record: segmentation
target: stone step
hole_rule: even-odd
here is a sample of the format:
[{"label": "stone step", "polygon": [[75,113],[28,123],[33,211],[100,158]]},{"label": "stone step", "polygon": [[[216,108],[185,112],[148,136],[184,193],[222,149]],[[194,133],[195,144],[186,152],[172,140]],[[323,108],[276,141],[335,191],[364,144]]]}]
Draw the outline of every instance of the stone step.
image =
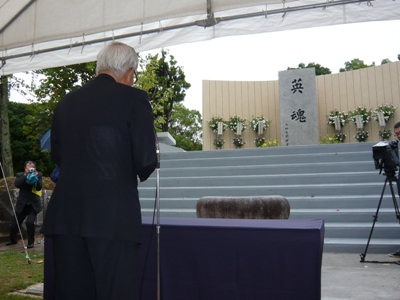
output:
[{"label": "stone step", "polygon": [[[327,222],[338,223],[366,223],[370,222],[372,225],[376,211],[373,209],[365,209],[361,210],[357,209],[348,209],[338,210],[334,209],[296,210],[291,209],[290,215],[289,219],[323,219]],[[196,208],[160,208],[160,215],[163,217],[173,217],[196,218]],[[392,223],[398,221],[394,209],[385,209],[381,208],[379,212],[377,222],[380,223]],[[142,208],[142,216],[152,216],[155,208]]]},{"label": "stone step", "polygon": [[369,153],[372,158],[372,146],[376,144],[375,142],[366,142],[364,143],[347,143],[341,144],[319,145],[309,145],[289,146],[262,148],[252,148],[250,149],[246,148],[238,149],[220,150],[200,151],[178,152],[161,153],[161,160],[180,159],[189,159],[209,157],[210,158],[224,157],[251,156],[274,155],[293,155],[315,153],[334,153],[338,152]]},{"label": "stone step", "polygon": [[[364,251],[384,185],[386,177],[379,174],[372,157],[372,146],[377,143],[348,143],[344,144],[279,147],[268,148],[203,151],[161,154],[160,183],[160,194],[161,216],[166,217],[196,217],[196,203],[203,196],[241,196],[280,195],[288,199],[291,207],[290,218],[305,219],[321,218],[325,220],[325,240],[324,251],[360,253]],[[396,216],[391,192],[387,184],[368,251],[378,253],[392,252],[400,246],[400,241],[397,234],[399,224]],[[154,212],[156,177],[154,173],[148,181],[139,185],[139,190],[143,215],[152,216]],[[397,185],[393,184],[395,198],[397,202]]]},{"label": "stone step", "polygon": [[[377,194],[375,195],[365,195],[343,196],[296,197],[287,197],[288,200],[292,209],[316,209],[333,208],[337,209],[346,208],[366,208],[377,209],[381,195]],[[189,198],[181,199],[160,197],[160,207],[177,208],[195,208],[199,198]],[[381,204],[381,208],[385,208],[394,209],[393,199],[389,193],[386,193],[383,198]],[[154,207],[155,198],[147,198],[141,197],[140,200],[142,208],[150,208]],[[396,194],[396,201],[399,202],[398,197]]]},{"label": "stone step", "polygon": [[[333,238],[325,237],[324,242],[324,252],[331,252],[350,253],[365,254],[366,246],[368,241],[368,237],[362,238]],[[366,254],[365,259],[368,260],[368,253],[392,253],[398,249],[400,244],[400,239],[381,239],[371,238]]]},{"label": "stone step", "polygon": [[[370,223],[341,223],[325,222],[325,237],[330,238],[352,238],[363,237],[368,238],[370,234],[373,224],[372,219]],[[372,233],[371,239],[398,239],[399,237],[400,223],[376,222],[374,227]]]},{"label": "stone step", "polygon": [[[195,209],[175,209],[163,208],[165,209],[160,209],[160,216],[163,218],[180,218],[178,217],[187,218],[197,218],[196,211]],[[153,209],[146,209],[142,208],[141,210],[143,218],[144,217],[153,217],[155,210]]]},{"label": "stone step", "polygon": [[[245,196],[268,195],[280,195],[287,198],[292,197],[306,197],[339,196],[352,196],[375,195],[382,191],[382,184],[378,182],[372,183],[358,183],[318,184],[304,184],[292,185],[287,182],[285,184],[275,185],[256,185],[216,186],[196,186],[182,187],[178,186],[170,187],[160,187],[160,197],[180,199],[195,198],[199,199],[206,196]],[[146,198],[152,198],[155,194],[156,186],[152,187],[140,187],[139,192],[140,196]]]},{"label": "stone step", "polygon": [[[245,165],[217,166],[204,166],[195,168],[189,167],[180,167],[160,168],[161,178],[176,177],[211,176],[232,176],[236,175],[241,176],[267,174],[283,174],[290,175],[307,172],[310,173],[333,174],[338,174],[342,173],[346,170],[355,170],[358,172],[371,172],[379,175],[379,171],[375,169],[373,161],[369,160],[364,161],[348,162],[338,162],[334,164],[326,162],[282,164],[277,163],[273,164]],[[149,179],[156,178],[155,171]]]},{"label": "stone step", "polygon": [[372,155],[366,151],[363,156],[359,153],[351,152],[344,152],[342,153],[313,153],[307,154],[285,155],[250,156],[224,157],[220,157],[216,158],[210,157],[186,159],[175,159],[161,160],[160,166],[160,170],[164,168],[181,167],[190,167],[194,168],[208,166],[231,166],[232,164],[237,165],[256,165],[277,164],[278,161],[282,165],[288,164],[305,163],[312,163],[319,161],[334,163],[346,161],[352,162],[359,161],[366,161],[367,156],[371,157],[371,161],[373,164]]},{"label": "stone step", "polygon": [[[171,177],[160,179],[160,187],[204,187],[227,186],[237,186],[288,185],[295,185],[312,184],[316,185],[320,184],[324,185],[337,184],[345,184],[350,182],[355,184],[372,183],[378,183],[381,178],[379,175],[374,172],[345,172],[341,173],[327,173],[323,174],[317,173],[303,173],[288,177],[287,175],[276,174],[254,175],[250,175],[242,176],[238,175],[230,176],[204,176],[182,177]],[[147,183],[140,186],[147,187],[156,186],[156,178],[152,179],[149,179]]]},{"label": "stone step", "polygon": [[[292,209],[308,209],[331,208],[337,208],[335,209],[348,208],[361,209],[366,208],[377,209],[379,204],[381,195],[379,194],[373,195],[359,195],[349,196],[351,195],[343,196],[331,196],[309,197],[287,197]],[[398,202],[399,202],[399,198],[397,194],[395,194],[395,199],[393,199],[390,193],[387,190],[382,199],[380,206],[381,208],[385,208],[394,209],[394,201]],[[380,190],[375,192],[381,192]]]},{"label": "stone step", "polygon": [[[358,222],[364,223],[371,222],[372,224],[375,214],[376,216],[376,209],[364,208],[366,209],[313,209],[315,210],[307,209],[291,209],[290,215],[290,219],[323,219],[327,222],[360,223]],[[379,223],[389,222],[394,222],[398,221],[396,214],[394,209],[380,208],[377,219]]]}]

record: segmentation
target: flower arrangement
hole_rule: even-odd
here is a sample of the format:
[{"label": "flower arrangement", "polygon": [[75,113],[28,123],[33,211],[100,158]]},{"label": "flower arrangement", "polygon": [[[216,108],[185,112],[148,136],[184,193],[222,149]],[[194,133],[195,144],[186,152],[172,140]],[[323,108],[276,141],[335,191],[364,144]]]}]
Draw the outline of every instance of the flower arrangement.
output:
[{"label": "flower arrangement", "polygon": [[373,112],[373,117],[375,121],[379,121],[379,118],[378,115],[382,111],[385,121],[388,122],[394,114],[397,108],[392,105],[394,104],[385,104],[383,105],[379,105]]},{"label": "flower arrangement", "polygon": [[341,143],[336,139],[335,134],[331,135],[327,134],[329,135],[323,136],[321,136],[320,143],[321,144],[336,144]]},{"label": "flower arrangement", "polygon": [[242,138],[237,137],[233,139],[233,144],[234,144],[236,148],[241,148],[247,143],[243,141]]},{"label": "flower arrangement", "polygon": [[332,135],[321,136],[320,143],[321,144],[336,144],[343,143],[346,137],[346,135],[340,132],[339,133],[335,133]]},{"label": "flower arrangement", "polygon": [[265,142],[265,138],[263,137],[257,137],[254,142],[257,148],[258,147],[262,147]]},{"label": "flower arrangement", "polygon": [[353,123],[356,124],[357,124],[356,117],[358,115],[360,115],[364,127],[371,119],[371,109],[368,110],[366,107],[359,107],[355,109],[350,113],[350,118]]},{"label": "flower arrangement", "polygon": [[218,137],[214,139],[213,144],[217,149],[223,148],[221,147],[223,146],[225,142],[224,139],[223,139],[219,137]]},{"label": "flower arrangement", "polygon": [[331,126],[335,127],[335,123],[336,117],[339,117],[339,119],[341,127],[345,126],[349,121],[349,114],[346,112],[340,112],[336,109],[335,109],[331,111],[329,117],[328,115],[328,120],[327,124]]},{"label": "flower arrangement", "polygon": [[223,131],[224,131],[228,128],[228,124],[227,126],[226,121],[224,121],[222,117],[215,117],[213,116],[209,122],[209,126],[212,130],[214,133],[218,133],[218,123],[221,122],[223,123]]},{"label": "flower arrangement", "polygon": [[369,135],[368,131],[360,130],[359,129],[354,137],[355,138],[360,142],[365,142],[369,136]]},{"label": "flower arrangement", "polygon": [[336,133],[335,132],[333,136],[335,140],[339,143],[344,143],[344,141],[346,137],[346,135],[344,133],[340,132]]},{"label": "flower arrangement", "polygon": [[384,131],[379,130],[379,136],[384,140],[386,140],[390,138],[392,134],[391,131],[392,130],[386,129],[382,130]]},{"label": "flower arrangement", "polygon": [[253,118],[250,122],[252,128],[257,134],[258,132],[258,128],[259,122],[263,122],[263,131],[267,129],[268,128],[271,121],[267,120],[262,116],[260,117],[253,117]]},{"label": "flower arrangement", "polygon": [[262,146],[260,147],[275,147],[279,146],[278,142],[279,141],[275,139],[273,140],[266,140]]},{"label": "flower arrangement", "polygon": [[232,117],[231,116],[228,122],[228,126],[236,135],[237,129],[237,127],[238,123],[242,123],[242,132],[245,131],[246,127],[247,127],[246,123],[246,119],[242,119],[236,115]]}]

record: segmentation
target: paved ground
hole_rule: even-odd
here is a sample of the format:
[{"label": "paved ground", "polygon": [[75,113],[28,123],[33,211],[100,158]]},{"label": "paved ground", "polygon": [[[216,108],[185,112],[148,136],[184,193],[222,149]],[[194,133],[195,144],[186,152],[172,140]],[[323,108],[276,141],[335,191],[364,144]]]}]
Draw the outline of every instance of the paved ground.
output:
[{"label": "paved ground", "polygon": [[[382,263],[360,263],[360,256],[356,253],[323,253],[322,278],[322,300],[354,299],[367,300],[392,299],[400,299],[400,265],[393,263],[397,260],[390,258],[385,254],[367,254],[365,261],[378,261]],[[43,284],[37,284],[20,293],[30,293],[34,295],[41,295],[43,290]],[[23,251],[21,243],[11,246],[5,246],[5,243],[0,243],[0,252],[10,250],[19,251]],[[28,249],[28,253],[43,253],[43,244],[35,244],[34,249]]]},{"label": "paved ground", "polygon": [[[353,253],[323,253],[322,280],[322,300],[351,299],[375,300],[382,299],[400,299],[400,265],[391,263],[360,263],[360,258],[359,254]],[[396,259],[389,258],[386,254],[367,254],[364,261],[396,262]]]}]

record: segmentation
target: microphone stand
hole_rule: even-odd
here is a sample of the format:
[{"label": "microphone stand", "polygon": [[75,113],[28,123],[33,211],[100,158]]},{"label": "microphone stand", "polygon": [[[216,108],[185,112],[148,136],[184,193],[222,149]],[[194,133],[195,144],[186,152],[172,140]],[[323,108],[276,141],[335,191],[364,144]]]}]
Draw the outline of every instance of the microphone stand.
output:
[{"label": "microphone stand", "polygon": [[157,223],[156,227],[157,231],[157,300],[161,300],[161,285],[160,264],[160,198],[159,194],[160,186],[160,149],[157,134],[155,134],[156,136],[156,149],[157,157],[156,178],[156,205]]}]

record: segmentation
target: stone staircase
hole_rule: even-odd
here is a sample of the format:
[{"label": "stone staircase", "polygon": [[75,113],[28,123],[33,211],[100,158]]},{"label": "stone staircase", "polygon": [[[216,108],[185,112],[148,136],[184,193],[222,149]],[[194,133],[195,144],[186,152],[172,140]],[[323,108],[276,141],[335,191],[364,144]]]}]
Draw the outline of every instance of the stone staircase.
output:
[{"label": "stone staircase", "polygon": [[[376,143],[347,143],[343,144],[300,146],[248,149],[161,153],[160,184],[160,195],[161,217],[196,217],[196,203],[203,196],[235,196],[280,195],[288,199],[291,206],[290,219],[312,219],[321,218],[325,220],[325,239],[324,252],[339,252],[364,253],[386,177],[380,174],[375,168],[372,156],[372,146]],[[376,223],[367,253],[388,253],[400,248],[400,225],[396,216],[392,197],[387,184]],[[143,216],[153,216],[156,193],[156,171],[148,180],[139,185]],[[393,185],[397,198],[397,185]]]}]

